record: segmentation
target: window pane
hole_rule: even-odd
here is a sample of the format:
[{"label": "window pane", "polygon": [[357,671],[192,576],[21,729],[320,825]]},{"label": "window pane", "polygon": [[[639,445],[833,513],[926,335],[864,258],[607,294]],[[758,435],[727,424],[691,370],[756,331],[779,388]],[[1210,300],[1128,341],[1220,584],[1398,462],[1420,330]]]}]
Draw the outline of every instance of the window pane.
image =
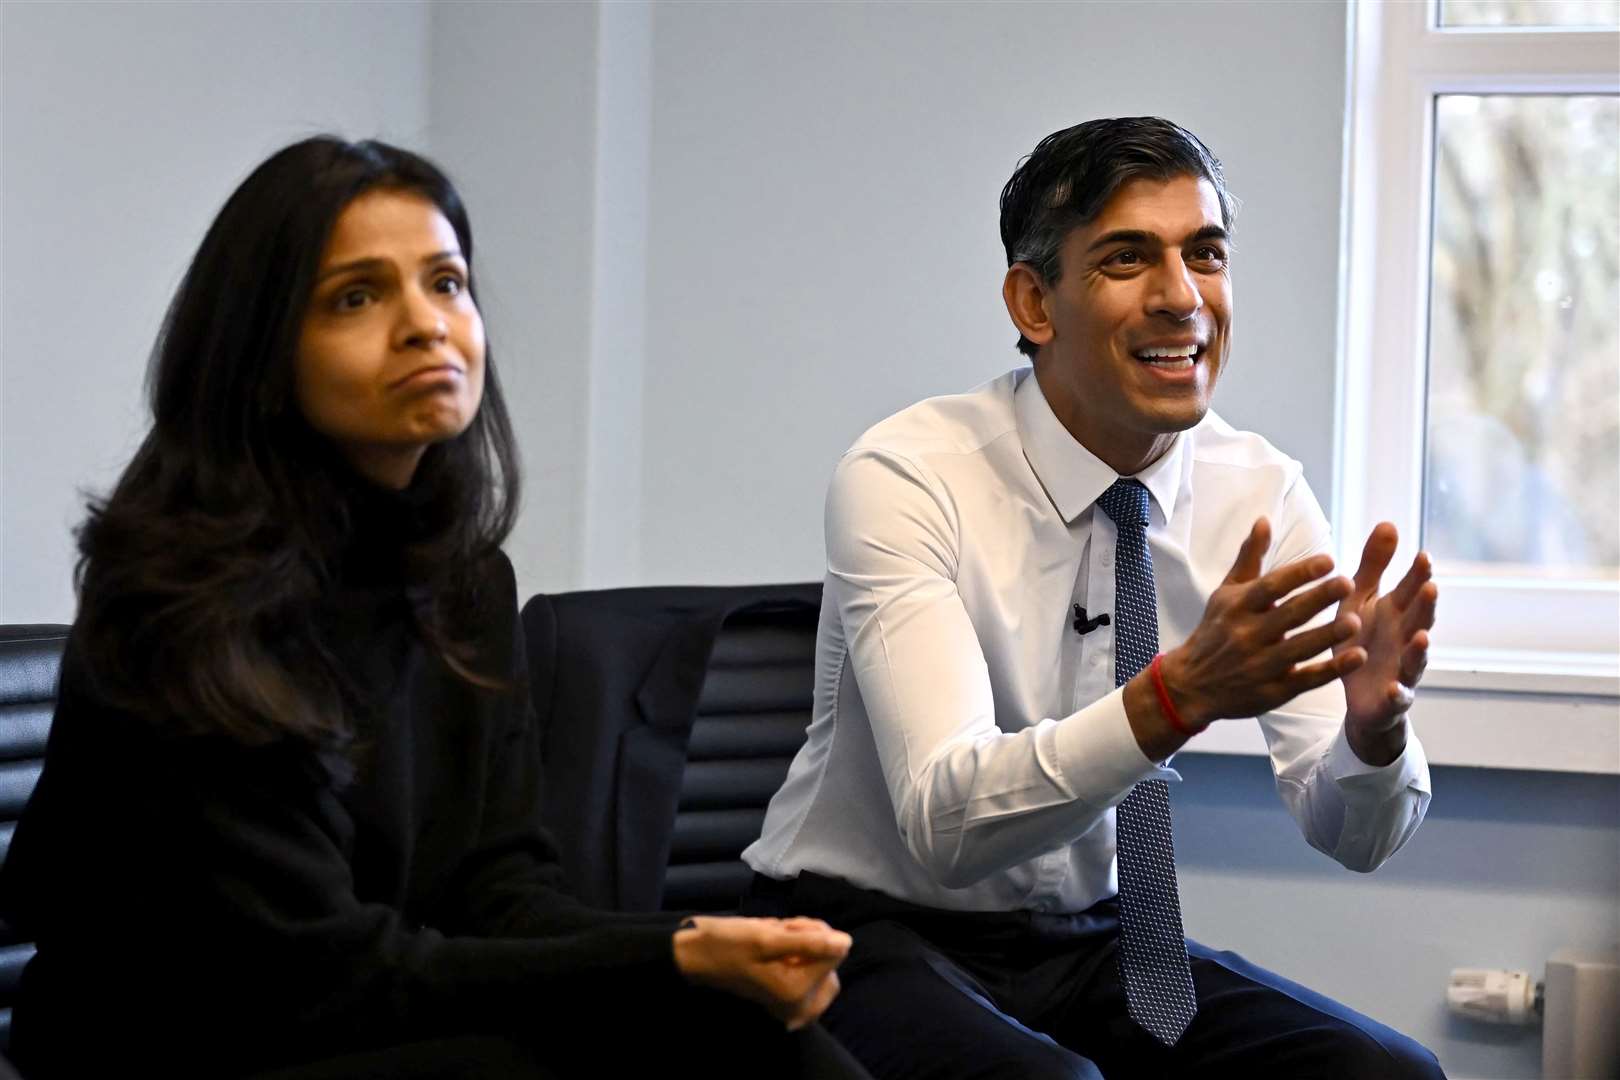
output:
[{"label": "window pane", "polygon": [[1439,0],[1439,26],[1447,28],[1540,27],[1613,29],[1620,25],[1620,0]]},{"label": "window pane", "polygon": [[1448,573],[1534,574],[1610,580],[1620,577],[1620,245],[1620,99],[1613,96],[1443,95],[1437,98],[1423,541]]}]

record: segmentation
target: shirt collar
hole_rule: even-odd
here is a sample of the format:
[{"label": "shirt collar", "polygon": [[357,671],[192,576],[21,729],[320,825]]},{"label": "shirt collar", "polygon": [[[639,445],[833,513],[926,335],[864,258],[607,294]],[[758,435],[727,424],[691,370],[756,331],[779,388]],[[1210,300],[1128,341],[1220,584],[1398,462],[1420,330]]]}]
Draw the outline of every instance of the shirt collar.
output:
[{"label": "shirt collar", "polygon": [[[1015,413],[1023,454],[1065,523],[1071,523],[1120,477],[1075,439],[1055,416],[1030,368],[1026,370],[1015,391]],[[1188,440],[1179,432],[1166,453],[1135,476],[1148,490],[1159,511],[1160,520],[1167,522],[1175,505],[1183,477],[1183,461]]]}]

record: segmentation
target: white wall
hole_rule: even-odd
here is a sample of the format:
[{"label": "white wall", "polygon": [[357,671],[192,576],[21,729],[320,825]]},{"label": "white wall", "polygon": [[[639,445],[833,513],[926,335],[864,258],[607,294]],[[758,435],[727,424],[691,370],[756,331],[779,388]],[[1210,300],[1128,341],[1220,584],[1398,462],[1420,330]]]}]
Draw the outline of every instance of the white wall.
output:
[{"label": "white wall", "polygon": [[1236,351],[1216,405],[1231,421],[1260,430],[1303,462],[1325,505],[1330,501],[1338,222],[1345,57],[1344,10],[1339,4],[1199,3],[1181,4],[680,4],[656,8],[642,493],[642,581],[723,582],[817,579],[823,574],[821,495],[838,455],[867,425],[923,396],[965,390],[1021,362],[999,292],[1006,264],[998,233],[998,194],[1018,161],[1047,133],[1095,116],[1162,113],[1194,129],[1226,163],[1230,184],[1246,204],[1236,224]]},{"label": "white wall", "polygon": [[592,4],[501,4],[472,1],[433,4],[429,152],[451,173],[468,205],[475,237],[478,286],[494,355],[526,465],[524,511],[508,547],[523,594],[577,587],[581,582],[590,355],[596,160],[597,9]]},{"label": "white wall", "polygon": [[82,491],[107,491],[130,456],[147,424],[142,388],[146,359],[166,305],[211,218],[235,184],[269,152],[297,138],[324,130],[421,144],[427,125],[428,7],[420,5],[241,3],[0,3],[0,247],[0,621],[71,621],[72,529],[84,517]]}]

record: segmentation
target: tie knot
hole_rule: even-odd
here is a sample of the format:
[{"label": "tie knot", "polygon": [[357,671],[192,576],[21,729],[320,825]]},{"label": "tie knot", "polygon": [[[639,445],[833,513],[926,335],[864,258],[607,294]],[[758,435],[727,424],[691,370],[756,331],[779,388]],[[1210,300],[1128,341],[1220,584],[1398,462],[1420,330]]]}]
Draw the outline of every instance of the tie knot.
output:
[{"label": "tie knot", "polygon": [[1135,479],[1121,478],[1109,487],[1097,500],[1097,504],[1120,528],[1145,526],[1149,520],[1148,508],[1149,494],[1145,486]]}]

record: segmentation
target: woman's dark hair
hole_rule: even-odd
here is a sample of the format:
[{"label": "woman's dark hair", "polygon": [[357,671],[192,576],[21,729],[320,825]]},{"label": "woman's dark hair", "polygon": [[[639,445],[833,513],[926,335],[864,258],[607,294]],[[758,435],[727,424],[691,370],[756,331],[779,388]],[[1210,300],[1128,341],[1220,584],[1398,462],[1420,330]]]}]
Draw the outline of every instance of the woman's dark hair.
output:
[{"label": "woman's dark hair", "polygon": [[[1195,135],[1170,121],[1152,116],[1093,120],[1050,134],[1022,161],[1004,188],[1000,199],[1000,231],[1009,267],[1020,262],[1030,265],[1045,282],[1055,285],[1061,276],[1061,245],[1072,229],[1093,221],[1118,189],[1131,180],[1147,178],[1163,181],[1189,175],[1210,181],[1218,195],[1224,228],[1231,231],[1235,200],[1227,189],[1221,164]],[[1033,359],[1036,346],[1021,334],[1016,348]]]},{"label": "woman's dark hair", "polygon": [[[284,148],[255,169],[227,200],[203,240],[164,318],[147,373],[153,426],[107,499],[92,502],[79,536],[77,640],[103,699],[174,732],[218,732],[252,745],[290,736],[318,743],[341,741],[349,733],[338,672],[310,628],[310,617],[356,524],[350,509],[356,481],[335,447],[305,421],[294,393],[294,356],[319,263],[336,219],[356,197],[375,188],[413,193],[429,199],[452,226],[470,268],[474,247],[465,208],[448,178],[426,159],[384,143],[320,136]],[[483,400],[466,432],[425,450],[409,490],[416,523],[404,545],[402,564],[417,624],[427,642],[465,678],[487,684],[467,646],[479,572],[509,533],[516,513],[519,477],[514,437],[491,358],[486,354]]]}]

